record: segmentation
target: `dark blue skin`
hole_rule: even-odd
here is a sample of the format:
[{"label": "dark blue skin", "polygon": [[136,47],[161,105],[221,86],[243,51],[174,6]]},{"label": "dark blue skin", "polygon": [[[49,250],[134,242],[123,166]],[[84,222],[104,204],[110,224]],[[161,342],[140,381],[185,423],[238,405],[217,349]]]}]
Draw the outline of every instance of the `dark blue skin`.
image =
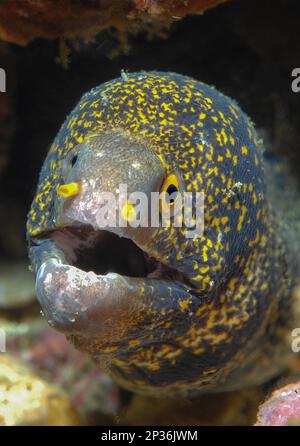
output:
[{"label": "dark blue skin", "polygon": [[[288,336],[295,323],[294,299],[292,291],[296,279],[294,258],[285,240],[281,224],[274,219],[267,197],[261,145],[251,122],[236,103],[213,88],[182,75],[152,72],[134,74],[103,84],[85,95],[64,123],[51,148],[42,170],[38,190],[29,215],[28,228],[31,261],[37,276],[37,295],[49,324],[66,334],[77,347],[105,362],[116,380],[125,387],[135,391],[158,396],[229,390],[264,382],[282,371],[288,364],[291,354]],[[186,237],[187,228],[161,227],[104,229],[98,226],[95,217],[99,204],[98,198],[101,191],[116,192],[120,183],[126,183],[130,191],[143,191],[149,198],[151,193],[163,190],[171,175],[175,175],[180,191],[203,192],[205,199],[204,233],[201,238],[191,239]],[[78,195],[65,198],[58,193],[60,186],[75,183],[82,186]]]}]

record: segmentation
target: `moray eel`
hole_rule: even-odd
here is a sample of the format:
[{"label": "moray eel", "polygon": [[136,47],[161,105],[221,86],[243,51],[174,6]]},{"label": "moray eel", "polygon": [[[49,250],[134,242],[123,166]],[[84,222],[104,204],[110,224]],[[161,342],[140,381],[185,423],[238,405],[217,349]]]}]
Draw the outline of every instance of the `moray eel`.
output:
[{"label": "moray eel", "polygon": [[[37,296],[48,323],[65,334],[76,347],[98,359],[120,385],[132,391],[156,396],[193,395],[198,393],[230,390],[265,382],[286,368],[291,357],[290,334],[295,324],[295,300],[293,290],[296,279],[294,254],[286,238],[283,224],[272,209],[267,196],[262,145],[252,123],[235,102],[208,85],[179,74],[158,72],[141,72],[130,74],[122,73],[121,77],[103,84],[86,93],[65,121],[51,147],[41,171],[37,191],[29,214],[27,228],[31,263],[36,276]],[[172,191],[202,192],[204,197],[204,230],[201,236],[187,237],[187,226],[175,227],[172,214],[168,225],[106,228],[97,221],[97,211],[104,204],[99,198],[100,190],[118,194],[120,184],[126,184],[130,192],[141,191],[148,197],[154,192],[165,191],[165,197]],[[125,213],[127,219],[136,204],[129,203],[131,207]]]}]

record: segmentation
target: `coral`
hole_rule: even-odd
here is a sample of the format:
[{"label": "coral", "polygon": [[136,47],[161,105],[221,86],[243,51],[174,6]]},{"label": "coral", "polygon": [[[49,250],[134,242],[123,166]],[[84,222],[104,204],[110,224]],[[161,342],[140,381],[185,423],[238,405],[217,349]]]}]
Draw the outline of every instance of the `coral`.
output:
[{"label": "coral", "polygon": [[300,425],[300,382],[298,381],[297,383],[289,384],[273,392],[269,398],[260,406],[256,426],[279,426]]},{"label": "coral", "polygon": [[0,425],[4,426],[45,425],[79,425],[80,419],[69,399],[64,392],[55,386],[49,384],[36,376],[14,358],[6,354],[0,355]]},{"label": "coral", "polygon": [[186,1],[180,0],[133,0],[134,5],[135,4],[137,11],[144,11],[148,14],[153,17],[158,17],[166,19],[175,18],[173,17],[179,18],[183,17],[189,14],[197,14],[201,13],[210,8],[215,6],[220,3],[227,1],[225,0],[190,0]]},{"label": "coral", "polygon": [[38,370],[43,377],[48,377],[52,383],[66,390],[75,406],[79,409],[81,414],[87,423],[90,423],[91,414],[100,424],[105,416],[113,416],[117,410],[119,405],[119,393],[117,387],[101,368],[86,356],[74,349],[62,334],[56,332],[52,329],[45,327],[41,331],[38,337],[25,352],[23,348],[22,358],[35,370]]},{"label": "coral", "polygon": [[117,0],[113,2],[106,0],[87,1],[81,0],[63,0],[59,2],[52,0],[37,1],[33,0],[3,0],[0,5],[0,39],[24,45],[33,39],[39,37],[48,38],[95,35],[100,31],[112,27],[120,31],[131,31],[148,27],[149,20],[168,22],[175,18],[190,14],[201,13],[207,9],[227,0],[223,0],[130,0]]},{"label": "coral", "polygon": [[82,424],[103,424],[107,422],[112,423],[120,404],[120,396],[118,388],[101,368],[90,359],[73,348],[63,335],[48,327],[44,321],[32,310],[30,315],[30,307],[23,310],[23,315],[17,319],[12,317],[12,312],[0,315],[0,326],[6,333],[6,349],[14,357],[30,368],[40,379],[50,382],[59,389],[64,389],[73,405],[77,408],[80,413]]}]

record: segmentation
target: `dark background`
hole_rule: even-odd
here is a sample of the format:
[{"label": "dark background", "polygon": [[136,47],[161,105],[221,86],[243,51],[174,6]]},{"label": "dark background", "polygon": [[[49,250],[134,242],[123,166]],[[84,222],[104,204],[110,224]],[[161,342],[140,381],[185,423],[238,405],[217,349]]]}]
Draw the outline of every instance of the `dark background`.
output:
[{"label": "dark background", "polygon": [[7,70],[8,94],[12,95],[15,127],[8,154],[8,164],[0,179],[0,224],[1,228],[0,245],[0,255],[13,258],[25,256],[26,251],[24,239],[26,215],[34,193],[40,168],[51,143],[65,118],[84,92],[96,85],[120,75],[121,69],[132,71],[153,69],[179,72],[216,86],[220,90],[236,99],[240,105],[250,116],[265,139],[266,150],[287,157],[295,175],[299,174],[300,158],[300,134],[299,130],[300,95],[291,91],[292,69],[300,66],[300,0],[236,0],[222,5],[199,16],[189,17],[175,23],[166,33],[166,38],[148,36],[141,34],[129,38],[129,53],[111,57],[120,46],[115,32],[106,32],[99,35],[95,42],[84,45],[78,50],[71,49],[69,68],[58,62],[59,50],[59,41],[36,40],[24,48],[13,45],[9,46],[13,61],[13,72]]}]

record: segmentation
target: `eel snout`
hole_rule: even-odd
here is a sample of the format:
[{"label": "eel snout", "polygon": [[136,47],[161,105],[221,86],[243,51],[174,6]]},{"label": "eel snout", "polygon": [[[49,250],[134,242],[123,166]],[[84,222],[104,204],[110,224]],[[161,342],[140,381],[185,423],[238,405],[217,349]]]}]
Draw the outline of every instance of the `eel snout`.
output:
[{"label": "eel snout", "polygon": [[49,259],[41,265],[37,273],[36,286],[37,297],[42,307],[45,316],[51,326],[67,334],[79,335],[85,337],[96,337],[112,341],[116,341],[127,335],[133,327],[131,322],[138,311],[136,296],[139,284],[129,283],[127,278],[115,273],[109,273],[105,275],[97,275],[93,272],[86,272],[70,265],[60,263],[55,259]]}]

